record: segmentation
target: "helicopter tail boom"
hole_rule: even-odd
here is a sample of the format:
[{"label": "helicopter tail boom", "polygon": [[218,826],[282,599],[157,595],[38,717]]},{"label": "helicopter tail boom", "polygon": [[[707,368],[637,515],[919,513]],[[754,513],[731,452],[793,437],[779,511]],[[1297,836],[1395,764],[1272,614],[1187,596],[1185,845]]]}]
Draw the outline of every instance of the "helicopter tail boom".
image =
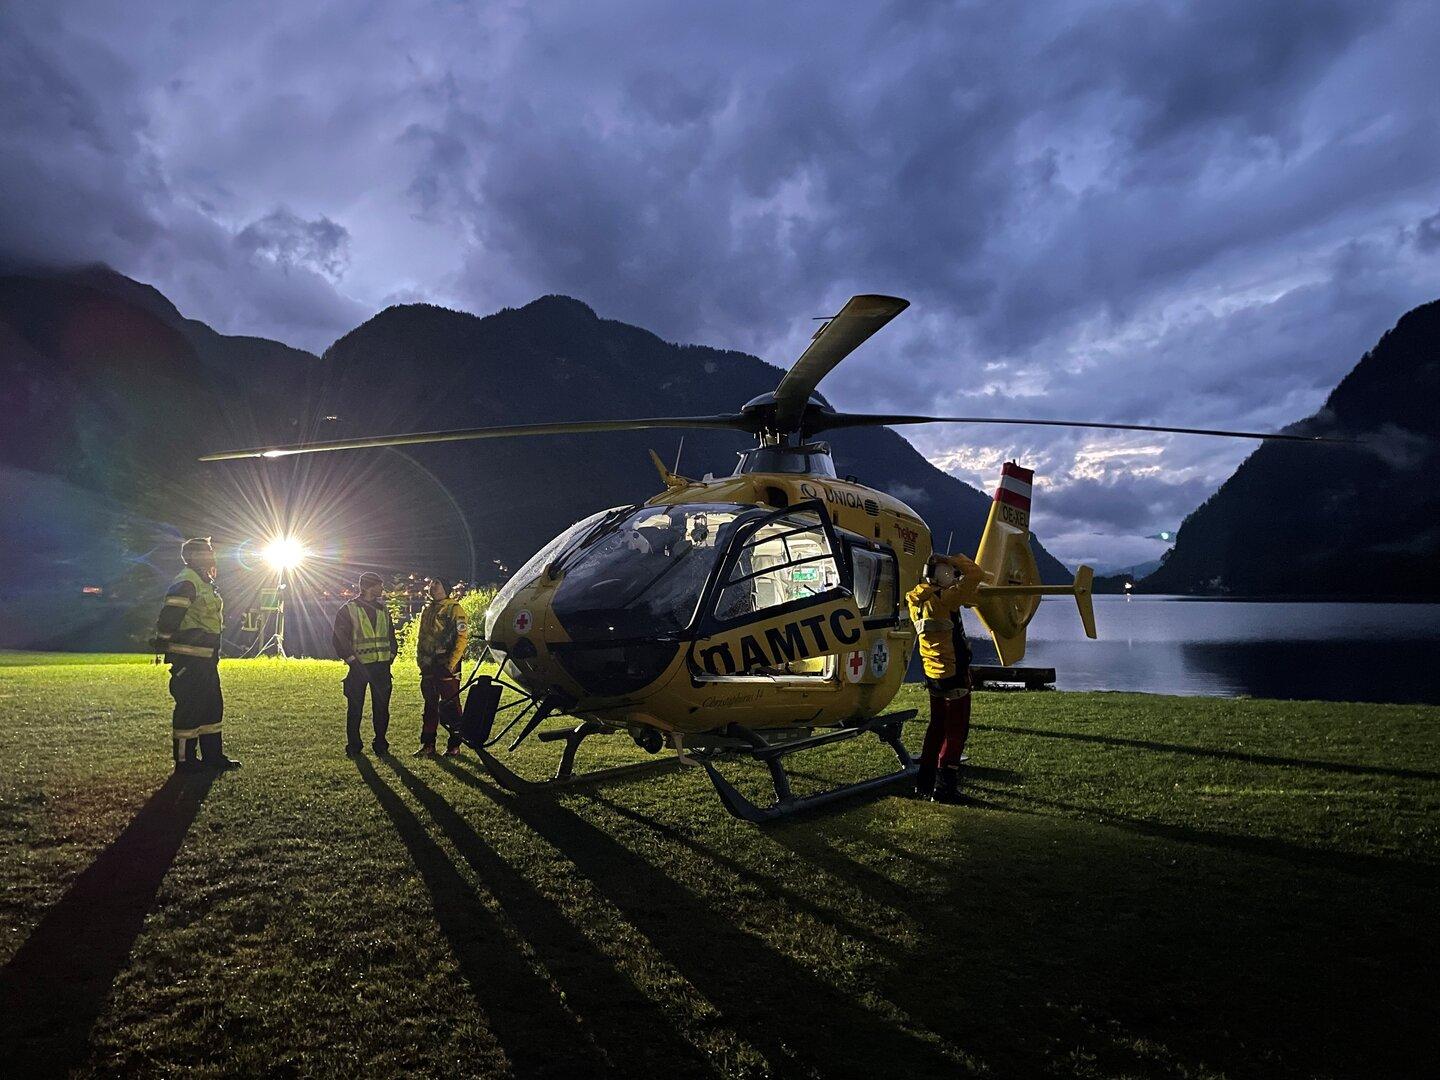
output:
[{"label": "helicopter tail boom", "polygon": [[988,585],[982,585],[974,608],[991,636],[1002,664],[1009,666],[1022,660],[1026,649],[1026,628],[1037,610],[1041,596],[1049,593],[1075,595],[1087,636],[1095,637],[1093,614],[1090,603],[1092,571],[1082,566],[1072,585],[1044,586],[1030,546],[1030,518],[1033,472],[1013,462],[1005,462],[975,560],[985,572]]},{"label": "helicopter tail boom", "polygon": [[[991,585],[1010,588],[1039,586],[1041,581],[1029,542],[1029,522],[1033,471],[1006,461],[996,489],[976,558]],[[1002,664],[1013,665],[1023,658],[1026,646],[1026,629],[1038,606],[1040,596],[1029,593],[987,593],[983,591],[974,608],[991,636]]]}]

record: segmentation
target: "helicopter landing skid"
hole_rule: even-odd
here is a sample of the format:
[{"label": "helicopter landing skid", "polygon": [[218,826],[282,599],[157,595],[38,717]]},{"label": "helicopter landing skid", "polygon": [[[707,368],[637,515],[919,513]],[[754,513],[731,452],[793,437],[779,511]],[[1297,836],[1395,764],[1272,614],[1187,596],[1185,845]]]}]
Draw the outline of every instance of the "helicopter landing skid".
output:
[{"label": "helicopter landing skid", "polygon": [[610,734],[614,731],[594,721],[587,720],[570,729],[540,732],[537,737],[542,741],[564,741],[565,745],[555,776],[542,781],[528,780],[518,775],[486,749],[476,747],[477,758],[495,782],[505,789],[517,794],[529,794],[582,784],[660,772],[679,764],[678,758],[666,757],[627,765],[576,773],[574,767],[577,749],[585,739],[598,734]]},{"label": "helicopter landing skid", "polygon": [[[737,818],[756,824],[772,821],[892,784],[915,774],[918,767],[901,740],[903,722],[917,715],[914,709],[875,717],[859,724],[823,734],[781,742],[769,742],[757,731],[732,724],[723,732],[727,740],[741,744],[737,752],[767,765],[775,792],[775,802],[767,807],[758,806],[739,791],[719,773],[708,756],[698,757],[727,810]],[[789,779],[781,760],[792,753],[854,738],[871,732],[894,751],[901,766],[897,771],[808,796],[796,797],[791,793]]]}]

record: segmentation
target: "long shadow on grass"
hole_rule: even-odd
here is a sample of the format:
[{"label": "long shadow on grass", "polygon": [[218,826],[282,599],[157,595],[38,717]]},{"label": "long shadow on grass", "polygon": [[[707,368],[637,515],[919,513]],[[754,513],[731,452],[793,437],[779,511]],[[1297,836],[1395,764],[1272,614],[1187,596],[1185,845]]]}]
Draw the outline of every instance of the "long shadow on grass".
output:
[{"label": "long shadow on grass", "polygon": [[491,798],[563,853],[706,999],[764,1055],[776,1075],[871,1076],[901,1073],[908,1077],[955,1077],[961,1069],[937,1047],[887,1022],[788,956],[779,953],[717,912],[705,899],[576,814],[545,796],[507,797],[467,769],[443,762],[453,776]]},{"label": "long shadow on grass", "polygon": [[1264,765],[1304,768],[1343,774],[1377,776],[1395,779],[1440,780],[1440,772],[1432,771],[1293,758],[1206,747],[1167,743],[1090,733],[1057,731],[980,723],[972,728],[1011,734],[1158,751]]},{"label": "long shadow on grass", "polygon": [[673,1022],[623,974],[555,905],[499,856],[444,798],[397,760],[386,762],[500,903],[508,919],[530,944],[596,1042],[603,1047],[612,1065],[624,1075],[711,1076],[714,1072],[697,1050],[677,1035]]},{"label": "long shadow on grass", "polygon": [[788,887],[776,878],[758,874],[739,861],[693,839],[674,827],[598,795],[590,794],[591,801],[620,817],[651,831],[668,843],[681,847],[727,870],[743,883],[784,899],[786,904],[820,921],[834,925],[849,937],[878,944],[886,940],[883,935],[857,921],[848,920],[818,904],[803,890]]},{"label": "long shadow on grass", "polygon": [[488,1026],[519,1076],[569,1076],[605,1074],[610,1071],[599,1051],[560,1004],[553,990],[506,938],[499,923],[395,791],[378,774],[369,761],[357,756],[354,760],[362,776],[393,823],[432,897],[437,919],[472,993],[484,1012]]},{"label": "long shadow on grass", "polygon": [[[1006,810],[1017,809],[1009,800],[1022,804],[1020,809],[1055,810],[1066,816],[1091,818],[1104,824],[1154,837],[1197,844],[1283,860],[1295,864],[1366,876],[1407,874],[1433,877],[1437,870],[1431,865],[1375,855],[1315,848],[1272,837],[1198,828],[1192,826],[1168,823],[1017,791],[988,789],[981,785],[967,787],[967,798],[973,805]],[[988,802],[986,795],[1005,802]]]},{"label": "long shadow on grass", "polygon": [[878,993],[1003,1075],[1056,1074],[1174,1076],[1214,1072],[1240,1076],[1423,1076],[1435,1058],[1437,1035],[1424,1012],[1436,993],[1433,928],[1421,915],[1433,907],[1435,883],[1400,876],[1383,883],[1253,856],[1246,852],[1176,844],[1167,836],[1140,835],[998,805],[982,815],[969,806],[925,808],[904,835],[923,846],[929,817],[935,852],[954,851],[948,873],[935,873],[927,854],[923,873],[908,873],[893,862],[904,849],[876,842],[886,826],[854,815],[772,830],[769,835],[824,873],[859,884],[881,904],[902,905],[923,932],[913,948],[888,948]]},{"label": "long shadow on grass", "polygon": [[87,1057],[90,1032],[132,950],[161,885],[213,781],[213,771],[191,774],[176,773],[149,799],[122,833],[79,875],[0,973],[0,1058],[10,1076],[64,1076]]}]

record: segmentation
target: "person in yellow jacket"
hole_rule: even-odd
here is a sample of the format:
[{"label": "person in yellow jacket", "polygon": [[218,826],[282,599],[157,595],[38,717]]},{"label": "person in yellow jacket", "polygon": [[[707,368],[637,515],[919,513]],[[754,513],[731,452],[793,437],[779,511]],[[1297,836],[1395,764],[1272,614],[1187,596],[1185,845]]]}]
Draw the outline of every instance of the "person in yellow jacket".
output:
[{"label": "person in yellow jacket", "polygon": [[950,804],[959,800],[959,768],[968,735],[970,719],[970,652],[963,628],[961,610],[975,602],[985,575],[979,566],[964,555],[931,556],[922,579],[905,597],[917,634],[920,654],[930,700],[930,721],[923,744],[916,780],[916,796]]},{"label": "person in yellow jacket", "polygon": [[175,703],[171,727],[176,770],[202,767],[228,770],[242,764],[224,754],[222,739],[223,698],[217,669],[223,630],[223,602],[215,582],[218,567],[210,538],[186,539],[181,548],[183,568],[170,587],[157,621],[154,645],[170,665],[169,690]]},{"label": "person in yellow jacket", "polygon": [[389,706],[393,684],[391,666],[398,650],[393,623],[383,597],[384,583],[379,574],[365,571],[357,581],[358,595],[339,609],[333,626],[332,643],[337,656],[349,665],[342,686],[347,705],[347,755],[354,756],[362,751],[360,730],[367,687],[370,693],[374,734],[371,750],[380,755],[388,753]]},{"label": "person in yellow jacket", "polygon": [[421,691],[424,702],[420,746],[414,757],[434,756],[438,725],[443,721],[448,731],[446,757],[458,756],[461,751],[459,694],[460,690],[459,670],[468,640],[465,614],[458,601],[450,597],[448,582],[432,576],[427,583],[429,598],[421,614],[417,643],[417,661],[421,675]]}]

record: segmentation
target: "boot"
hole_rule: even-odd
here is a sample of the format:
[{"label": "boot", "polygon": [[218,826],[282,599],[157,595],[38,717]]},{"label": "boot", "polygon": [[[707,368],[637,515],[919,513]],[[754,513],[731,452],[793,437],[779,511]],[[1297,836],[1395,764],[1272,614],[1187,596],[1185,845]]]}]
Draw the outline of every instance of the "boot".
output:
[{"label": "boot", "polygon": [[175,770],[179,772],[191,772],[200,768],[200,763],[198,759],[198,740],[194,738],[173,740],[175,761]]},{"label": "boot", "polygon": [[921,763],[918,768],[915,779],[914,797],[921,800],[930,800],[933,794],[936,780],[936,766]]},{"label": "boot", "polygon": [[241,767],[242,762],[227,757],[224,753],[222,746],[222,735],[219,733],[200,735],[200,745],[202,756],[202,765],[207,768],[219,770],[226,770]]},{"label": "boot", "polygon": [[955,804],[960,803],[962,799],[959,784],[959,768],[955,766],[940,768],[933,797],[936,803]]}]

